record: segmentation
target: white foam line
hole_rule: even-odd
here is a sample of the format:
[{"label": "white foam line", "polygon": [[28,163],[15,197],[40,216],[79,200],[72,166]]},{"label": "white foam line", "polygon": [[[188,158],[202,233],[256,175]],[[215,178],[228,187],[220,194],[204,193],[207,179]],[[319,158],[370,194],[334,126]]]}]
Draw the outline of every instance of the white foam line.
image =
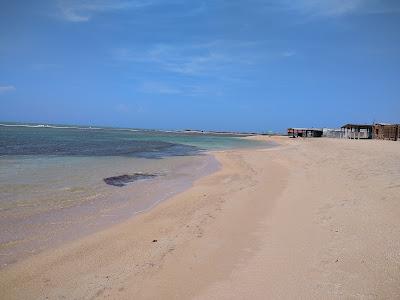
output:
[{"label": "white foam line", "polygon": [[105,128],[91,127],[86,127],[68,126],[58,126],[43,124],[34,125],[24,124],[4,124],[0,123],[0,126],[9,127],[18,127],[37,128],[45,128],[64,129],[73,129],[92,130],[100,130]]}]

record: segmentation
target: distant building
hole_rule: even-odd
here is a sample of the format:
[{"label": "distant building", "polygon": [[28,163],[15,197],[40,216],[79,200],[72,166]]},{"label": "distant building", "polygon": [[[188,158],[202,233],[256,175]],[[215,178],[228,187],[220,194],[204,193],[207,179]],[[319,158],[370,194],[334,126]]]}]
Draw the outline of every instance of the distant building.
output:
[{"label": "distant building", "polygon": [[343,133],[342,136],[343,138],[354,139],[371,139],[372,137],[372,125],[362,124],[346,124],[341,127]]},{"label": "distant building", "polygon": [[338,128],[333,129],[331,128],[323,128],[323,137],[334,138],[341,138],[343,134],[343,133],[342,129]]},{"label": "distant building", "polygon": [[323,135],[323,131],[322,129],[310,128],[288,128],[288,136],[295,138],[296,137],[320,137]]},{"label": "distant building", "polygon": [[375,123],[373,126],[373,138],[376,139],[399,141],[400,139],[400,124],[395,124],[379,123]]},{"label": "distant building", "polygon": [[376,123],[372,125],[366,124],[346,124],[339,128],[325,128],[321,129],[317,128],[288,128],[287,131],[289,137],[322,137],[335,138],[358,139],[376,139],[387,140],[400,141],[400,124]]}]

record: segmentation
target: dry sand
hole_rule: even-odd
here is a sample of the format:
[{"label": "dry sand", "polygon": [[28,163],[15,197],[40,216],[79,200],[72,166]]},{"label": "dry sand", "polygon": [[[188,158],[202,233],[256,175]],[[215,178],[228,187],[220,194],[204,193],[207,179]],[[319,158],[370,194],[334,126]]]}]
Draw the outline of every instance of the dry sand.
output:
[{"label": "dry sand", "polygon": [[387,141],[364,141],[321,139],[293,139],[274,137],[282,146],[263,150],[237,150],[214,153],[222,166],[221,170],[196,182],[192,188],[162,203],[149,212],[138,216],[126,222],[54,250],[49,250],[3,269],[0,274],[0,299],[90,299],[94,298],[127,299],[311,299],[356,298],[365,299],[400,298],[400,143]]}]

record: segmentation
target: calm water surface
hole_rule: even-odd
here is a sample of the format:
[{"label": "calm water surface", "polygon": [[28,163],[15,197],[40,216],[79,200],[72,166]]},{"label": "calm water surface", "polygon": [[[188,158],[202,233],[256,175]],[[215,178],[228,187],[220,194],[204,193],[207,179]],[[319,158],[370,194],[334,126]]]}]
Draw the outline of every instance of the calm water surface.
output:
[{"label": "calm water surface", "polygon": [[[205,154],[206,150],[226,149],[242,147],[263,147],[270,146],[263,143],[246,140],[233,136],[179,133],[128,129],[98,128],[56,126],[48,127],[32,124],[0,124],[0,264],[4,266],[26,256],[62,242],[90,233],[127,218],[136,213],[150,208],[159,202],[189,187],[197,178],[217,170],[219,164],[210,156]],[[102,180],[107,177],[135,173],[148,173],[158,175],[154,178],[131,183],[124,187],[109,186]]]}]

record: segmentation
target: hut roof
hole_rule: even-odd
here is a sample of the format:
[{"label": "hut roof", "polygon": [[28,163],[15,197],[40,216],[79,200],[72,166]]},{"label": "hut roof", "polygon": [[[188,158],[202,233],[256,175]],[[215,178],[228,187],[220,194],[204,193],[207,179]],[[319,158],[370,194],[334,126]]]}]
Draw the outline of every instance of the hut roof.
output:
[{"label": "hut roof", "polygon": [[374,125],[391,126],[395,125],[397,124],[385,123],[380,122],[378,123],[374,123]]},{"label": "hut roof", "polygon": [[287,128],[290,130],[301,130],[306,131],[304,130],[311,131],[323,131],[323,129],[319,128]]},{"label": "hut roof", "polygon": [[342,128],[351,128],[366,129],[372,128],[372,125],[366,124],[346,124],[341,127]]}]

